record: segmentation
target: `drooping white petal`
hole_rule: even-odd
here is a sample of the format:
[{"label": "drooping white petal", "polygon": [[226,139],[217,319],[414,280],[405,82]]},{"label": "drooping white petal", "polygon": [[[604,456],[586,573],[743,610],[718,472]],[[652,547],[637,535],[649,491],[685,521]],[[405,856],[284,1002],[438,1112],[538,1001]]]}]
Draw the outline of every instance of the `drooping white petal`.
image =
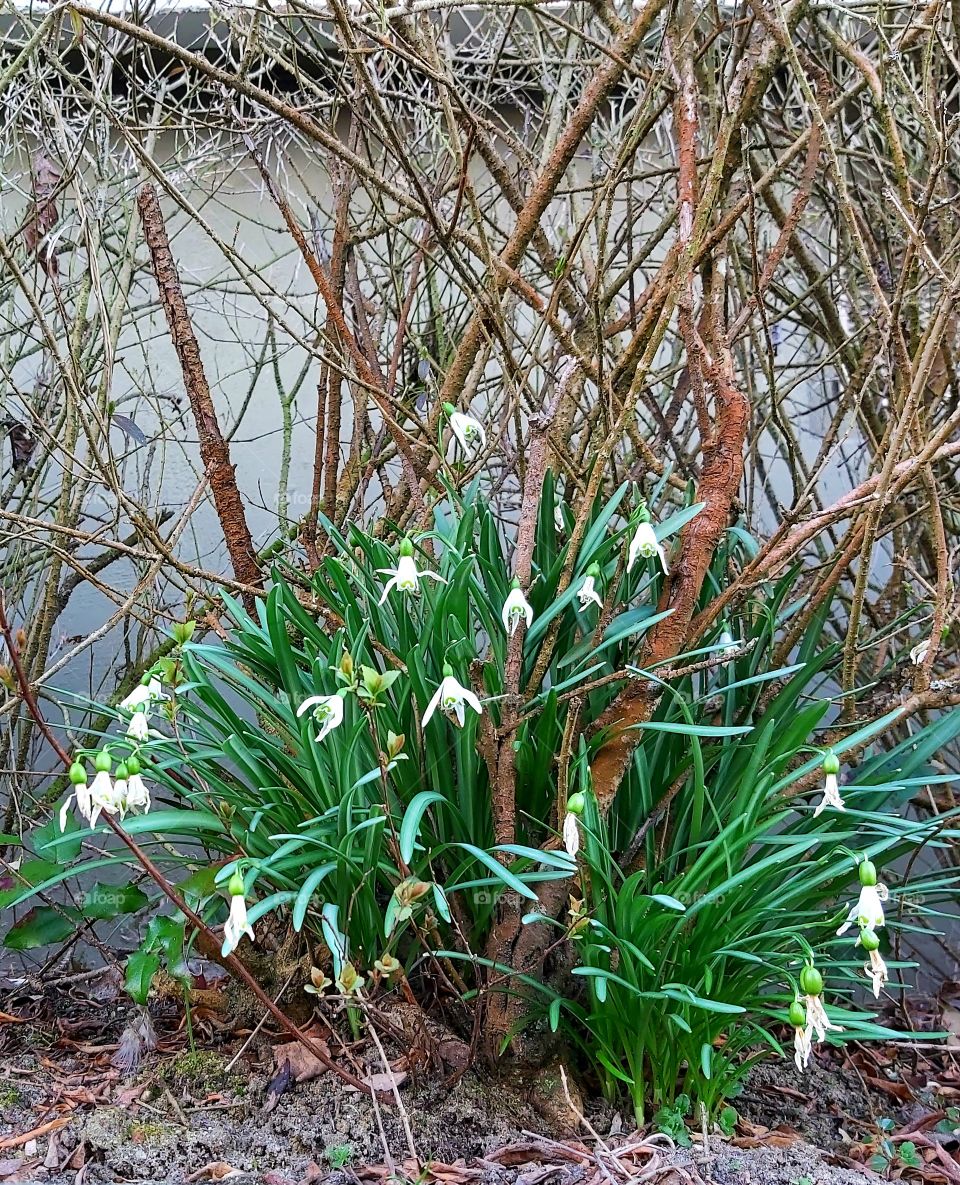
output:
[{"label": "drooping white petal", "polygon": [[640,522],[629,546],[627,570],[630,572],[639,558],[651,559],[656,555],[659,559],[663,572],[668,575],[668,569],[665,551],[657,539],[654,527],[650,522]]},{"label": "drooping white petal", "polygon": [[475,442],[479,441],[481,447],[486,447],[486,436],[485,431],[481,423],[473,417],[459,412],[453,412],[450,416],[450,422],[451,428],[460,446],[464,452],[472,452]]},{"label": "drooping white petal", "polygon": [[533,623],[533,610],[520,588],[512,588],[504,604],[501,615],[504,627],[512,637],[515,633],[521,620],[525,619],[527,628]]},{"label": "drooping white petal", "polygon": [[465,719],[464,705],[466,704],[479,714],[482,713],[482,706],[479,700],[471,690],[463,686],[451,675],[445,675],[424,713],[423,724],[427,723],[439,706],[444,713],[454,716],[459,726],[463,727]]},{"label": "drooping white petal", "polygon": [[818,1042],[825,1041],[827,1030],[842,1031],[842,1027],[832,1022],[827,1015],[821,996],[806,995],[803,1000],[806,1007],[807,1027]]},{"label": "drooping white petal", "polygon": [[570,858],[575,858],[580,848],[580,841],[579,824],[577,815],[571,812],[567,812],[564,819],[563,828],[563,836],[564,846]]},{"label": "drooping white petal", "polygon": [[384,586],[381,597],[379,598],[378,605],[383,605],[387,598],[392,588],[396,586],[398,582],[398,577],[396,571],[391,569],[379,570],[384,573],[392,573],[391,578]]},{"label": "drooping white petal", "polygon": [[146,712],[141,709],[137,709],[133,714],[130,720],[126,731],[128,737],[138,742],[143,742],[148,738],[149,730],[149,722]]},{"label": "drooping white petal", "polygon": [[842,796],[840,795],[837,774],[826,774],[822,797],[814,812],[815,819],[828,807],[840,811],[845,811],[845,806]]},{"label": "drooping white petal", "polygon": [[319,743],[325,738],[327,734],[340,725],[344,718],[344,703],[342,697],[338,695],[315,695],[304,701],[299,707],[296,714],[299,718],[307,711],[311,711],[314,718],[320,727],[315,739]]},{"label": "drooping white petal", "polygon": [[847,919],[837,931],[838,936],[844,934],[855,923],[862,929],[874,930],[885,925],[885,917],[882,902],[888,899],[889,894],[885,885],[879,883],[874,886],[862,886],[857,902],[851,906]]},{"label": "drooping white petal", "polygon": [[909,652],[911,662],[917,666],[922,665],[926,658],[931,645],[931,639],[925,639],[913,647]]},{"label": "drooping white petal", "polygon": [[460,687],[463,699],[477,714],[482,714],[483,709],[480,701],[476,695],[469,689],[465,687]]},{"label": "drooping white petal", "polygon": [[152,677],[146,685],[140,684],[132,690],[130,694],[121,701],[120,707],[130,711],[145,707],[149,708],[154,703],[165,698],[161,682],[158,678]]},{"label": "drooping white petal", "polygon": [[85,819],[89,820],[92,808],[91,791],[89,787],[85,782],[73,787],[74,796],[78,812]]},{"label": "drooping white petal", "polygon": [[151,800],[149,789],[140,774],[131,774],[127,780],[126,803],[127,807],[142,809],[145,813],[150,810]]},{"label": "drooping white petal", "polygon": [[444,680],[438,687],[430,701],[424,713],[422,724],[425,726],[436,711],[442,697],[444,689]]},{"label": "drooping white petal", "polygon": [[809,1061],[812,1050],[812,1031],[809,1026],[795,1028],[794,1044],[795,1048],[794,1059],[799,1071],[804,1071]]},{"label": "drooping white petal", "polygon": [[872,985],[874,996],[879,999],[881,989],[888,982],[889,976],[887,967],[879,951],[875,949],[870,951],[870,961],[864,967],[865,972]]},{"label": "drooping white petal", "polygon": [[596,591],[595,586],[595,579],[591,576],[586,576],[583,581],[577,594],[580,605],[583,609],[591,602],[595,603],[598,607],[603,608],[603,601]]},{"label": "drooping white petal", "polygon": [[254,932],[248,921],[245,897],[241,894],[231,895],[230,913],[224,925],[224,940],[221,953],[225,957],[232,953],[239,943],[244,934],[253,940]]},{"label": "drooping white petal", "polygon": [[59,816],[59,828],[61,833],[66,832],[67,819],[71,802],[76,798],[75,792],[68,795],[60,809]]},{"label": "drooping white petal", "polygon": [[108,772],[98,770],[89,788],[89,809],[88,819],[91,827],[95,826],[101,812],[105,811],[111,814],[117,812],[118,800],[114,790],[114,784]]},{"label": "drooping white petal", "polygon": [[413,556],[401,555],[398,559],[396,573],[396,586],[400,592],[419,592],[419,573]]}]

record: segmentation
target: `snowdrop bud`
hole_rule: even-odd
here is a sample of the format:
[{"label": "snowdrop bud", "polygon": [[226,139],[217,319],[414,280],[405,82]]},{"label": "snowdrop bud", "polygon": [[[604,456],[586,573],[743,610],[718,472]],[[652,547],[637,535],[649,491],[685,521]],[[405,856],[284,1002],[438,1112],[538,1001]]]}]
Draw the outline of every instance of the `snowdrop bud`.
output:
[{"label": "snowdrop bud", "polygon": [[801,990],[805,995],[812,996],[818,996],[822,993],[824,985],[822,976],[816,968],[809,964],[804,966],[800,974],[800,984]]},{"label": "snowdrop bud", "polygon": [[791,1026],[795,1028],[801,1028],[805,1026],[806,1022],[806,1012],[804,1006],[799,1000],[795,999],[790,1006],[788,1014],[788,1019]]},{"label": "snowdrop bud", "polygon": [[408,535],[400,542],[399,553],[400,556],[412,557],[414,553],[413,545]]},{"label": "snowdrop bud", "polygon": [[87,774],[84,765],[79,762],[75,762],[70,767],[68,775],[72,785],[84,785],[87,781]]},{"label": "snowdrop bud", "polygon": [[861,930],[859,940],[860,943],[866,951],[870,952],[878,950],[880,946],[880,940],[875,931],[867,928]]},{"label": "snowdrop bud", "polygon": [[586,804],[585,795],[581,792],[576,792],[567,799],[567,812],[578,816],[582,814]]},{"label": "snowdrop bud", "polygon": [[448,663],[444,663],[442,669],[442,678],[449,678],[453,677],[454,673],[452,666]]},{"label": "snowdrop bud", "polygon": [[822,765],[823,772],[828,775],[836,776],[839,772],[840,768],[840,763],[838,758],[832,750],[826,753],[823,758]]},{"label": "snowdrop bud", "polygon": [[172,628],[172,635],[174,639],[179,645],[183,645],[191,640],[196,628],[196,623],[193,619],[188,621],[175,623]]},{"label": "snowdrop bud", "polygon": [[94,761],[94,767],[97,772],[109,773],[111,768],[112,762],[109,753],[105,750],[101,750],[96,755]]},{"label": "snowdrop bud", "polygon": [[876,868],[872,861],[865,859],[859,864],[858,871],[860,884],[865,887],[876,887],[878,880]]},{"label": "snowdrop bud", "polygon": [[239,871],[235,871],[230,878],[228,882],[228,891],[231,896],[243,896],[245,892],[244,880]]}]

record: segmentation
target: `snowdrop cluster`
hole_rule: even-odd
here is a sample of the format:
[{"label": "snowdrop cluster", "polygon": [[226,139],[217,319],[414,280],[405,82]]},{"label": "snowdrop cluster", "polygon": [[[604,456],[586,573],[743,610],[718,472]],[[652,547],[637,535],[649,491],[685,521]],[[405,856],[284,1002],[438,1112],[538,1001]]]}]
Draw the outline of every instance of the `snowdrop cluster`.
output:
[{"label": "snowdrop cluster", "polygon": [[794,1059],[799,1070],[803,1071],[809,1062],[814,1042],[820,1043],[825,1040],[828,1031],[842,1031],[841,1027],[831,1021],[826,1011],[822,996],[824,985],[822,975],[811,963],[802,968],[799,979],[801,996],[793,1001],[789,1010],[788,1019],[794,1030]]},{"label": "snowdrop cluster", "polygon": [[132,749],[115,766],[108,745],[94,754],[94,780],[88,783],[87,767],[83,760],[74,760],[68,772],[71,792],[60,808],[59,819],[61,832],[66,829],[71,803],[78,814],[90,827],[96,826],[101,814],[116,815],[122,821],[128,811],[137,810],[146,813],[151,807],[150,789],[142,776],[143,765],[139,755],[141,747],[150,738],[150,714],[160,702],[167,698],[160,679],[149,673],[143,680],[119,705],[121,710],[130,714],[125,736]]},{"label": "snowdrop cluster", "polygon": [[[861,887],[857,901],[851,905],[847,918],[836,932],[841,937],[856,923],[858,930],[856,945],[866,951],[869,960],[863,967],[876,999],[889,978],[888,970],[880,952],[881,941],[877,931],[885,926],[884,902],[888,899],[888,889],[879,881],[874,863],[865,857],[858,865],[858,877]],[[803,968],[800,977],[801,998],[794,1001],[789,1010],[789,1021],[794,1030],[795,1061],[801,1071],[808,1063],[814,1041],[823,1041],[828,1030],[843,1031],[829,1019],[822,1002],[823,980],[819,972],[809,964]]]}]

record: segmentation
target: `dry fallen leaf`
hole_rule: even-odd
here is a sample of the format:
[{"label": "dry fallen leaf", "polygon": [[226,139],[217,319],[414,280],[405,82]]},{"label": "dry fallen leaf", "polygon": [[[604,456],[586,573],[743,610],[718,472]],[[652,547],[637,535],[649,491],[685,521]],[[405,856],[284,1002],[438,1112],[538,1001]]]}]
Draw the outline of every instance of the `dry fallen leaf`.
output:
[{"label": "dry fallen leaf", "polygon": [[[284,1062],[288,1063],[294,1082],[305,1082],[318,1077],[326,1071],[327,1067],[298,1041],[273,1046],[274,1064],[278,1071],[282,1069]],[[328,1053],[326,1044],[314,1036],[313,1039]]]},{"label": "dry fallen leaf", "polygon": [[241,1175],[241,1171],[224,1161],[213,1161],[185,1177],[188,1182],[207,1180],[219,1181],[235,1176]]}]

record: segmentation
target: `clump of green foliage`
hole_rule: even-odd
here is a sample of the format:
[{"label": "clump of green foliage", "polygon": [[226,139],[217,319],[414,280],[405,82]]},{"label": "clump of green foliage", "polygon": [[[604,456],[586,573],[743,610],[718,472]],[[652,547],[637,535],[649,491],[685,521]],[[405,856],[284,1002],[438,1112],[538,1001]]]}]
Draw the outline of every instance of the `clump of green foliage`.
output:
[{"label": "clump of green foliage", "polygon": [[[952,872],[916,873],[907,888],[898,873],[920,845],[933,852],[954,839],[956,811],[927,823],[908,809],[919,787],[938,780],[930,758],[960,730],[957,712],[932,721],[892,749],[877,746],[892,716],[836,732],[833,681],[841,650],[822,636],[829,599],[814,616],[786,666],[771,659],[800,604],[793,597],[796,572],[760,589],[692,652],[675,659],[669,680],[636,664],[644,635],[657,622],[662,570],[656,553],[628,566],[626,549],[646,511],[624,514],[627,486],[596,504],[575,553],[562,525],[571,519],[547,480],[539,518],[519,651],[511,651],[511,575],[504,532],[477,490],[435,505],[432,531],[398,545],[355,528],[346,536],[325,523],[331,552],[313,575],[279,567],[255,617],[224,595],[230,626],[225,641],[180,640],[167,714],[171,724],[137,749],[160,802],[127,823],[211,924],[260,926],[269,915],[318,939],[331,959],[305,987],[357,998],[405,979],[427,999],[455,967],[469,1004],[496,980],[525,997],[518,1024],[546,1026],[611,1098],[626,1090],[639,1117],[648,1105],[680,1122],[694,1104],[720,1120],[743,1075],[756,1058],[779,1052],[802,999],[826,1002],[832,1041],[890,1037],[862,1001],[864,953],[837,932],[858,892],[858,861],[878,862],[890,884],[890,924],[909,927],[956,890]],[[632,679],[658,686],[660,701],[611,804],[593,796],[590,763],[606,737],[598,724],[619,688]],[[490,944],[495,924],[505,909],[520,909],[523,925],[551,928],[564,974],[540,974],[499,962]],[[141,999],[168,946],[182,966],[183,925],[163,914],[131,978]],[[510,744],[515,775],[509,837],[498,834],[498,746]],[[738,527],[718,550],[703,596],[712,596],[728,568],[748,556],[753,541]],[[815,811],[825,775],[834,776],[848,753],[843,810]],[[656,541],[668,540],[699,512],[692,504],[656,525]],[[519,660],[519,703],[503,736],[508,666]],[[416,569],[415,589],[383,588],[406,557]],[[48,844],[78,844],[94,834],[74,831]],[[820,989],[810,994],[802,970],[815,966]],[[581,594],[588,576],[604,607]]]}]

